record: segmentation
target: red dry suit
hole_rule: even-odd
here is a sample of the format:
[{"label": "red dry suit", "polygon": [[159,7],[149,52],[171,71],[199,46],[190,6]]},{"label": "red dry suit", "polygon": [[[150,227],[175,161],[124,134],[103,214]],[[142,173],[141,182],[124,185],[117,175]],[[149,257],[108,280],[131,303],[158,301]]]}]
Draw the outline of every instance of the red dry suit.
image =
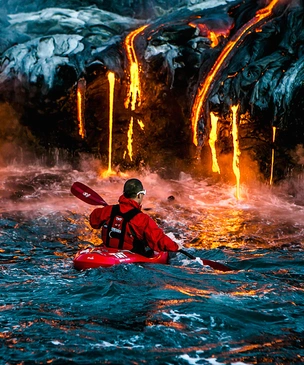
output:
[{"label": "red dry suit", "polygon": [[[141,207],[135,200],[127,198],[122,194],[119,199],[119,205],[110,205],[103,208],[97,208],[93,210],[90,216],[90,223],[93,228],[97,229],[102,228],[102,236],[103,242],[106,246],[129,250],[143,254],[146,245],[148,245],[150,249],[157,251],[178,251],[179,248],[177,244],[162,231],[151,217],[140,211]],[[121,225],[122,219],[126,220],[124,233]],[[121,238],[123,233],[123,238]]]}]

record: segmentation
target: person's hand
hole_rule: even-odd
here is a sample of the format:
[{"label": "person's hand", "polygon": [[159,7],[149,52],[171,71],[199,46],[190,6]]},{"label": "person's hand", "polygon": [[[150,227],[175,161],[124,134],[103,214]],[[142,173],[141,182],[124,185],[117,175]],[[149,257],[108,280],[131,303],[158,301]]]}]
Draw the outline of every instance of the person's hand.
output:
[{"label": "person's hand", "polygon": [[178,242],[175,243],[178,245],[178,251],[182,249],[183,249],[183,247],[182,243]]}]

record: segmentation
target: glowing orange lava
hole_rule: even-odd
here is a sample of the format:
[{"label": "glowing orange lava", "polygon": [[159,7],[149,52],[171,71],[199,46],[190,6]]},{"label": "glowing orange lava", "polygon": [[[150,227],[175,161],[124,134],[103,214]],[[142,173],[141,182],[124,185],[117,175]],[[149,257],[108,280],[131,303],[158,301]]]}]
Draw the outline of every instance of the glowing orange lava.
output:
[{"label": "glowing orange lava", "polygon": [[220,169],[217,161],[215,144],[217,140],[217,127],[218,117],[213,113],[211,113],[211,129],[209,139],[209,144],[211,149],[212,157],[212,171],[220,174]]},{"label": "glowing orange lava", "polygon": [[78,81],[77,86],[77,116],[78,122],[79,134],[84,140],[85,136],[84,115],[85,105],[85,98],[86,82],[84,78],[82,78]]},{"label": "glowing orange lava", "polygon": [[[125,160],[127,152],[128,152],[128,155],[131,161],[133,161],[133,142],[134,124],[134,120],[133,115],[130,119],[129,127],[127,135],[128,139],[127,147],[127,151],[124,151],[123,157]],[[144,130],[144,124],[141,120],[137,119],[136,120],[141,130]]]},{"label": "glowing orange lava", "polygon": [[144,130],[144,124],[141,120],[137,120],[139,127],[140,125],[141,130]]},{"label": "glowing orange lava", "polygon": [[[137,35],[141,33],[148,25],[145,25],[141,27],[128,34],[125,40],[125,48],[128,61],[129,65],[129,86],[126,97],[124,105],[126,109],[130,106],[132,111],[136,110],[136,105],[140,106],[141,102],[141,96],[140,73],[140,67],[135,50],[134,46],[134,42]],[[134,125],[133,117],[131,117],[129,126],[128,135],[128,143],[127,147],[129,156],[131,161],[133,160],[133,150],[132,146],[133,140],[133,123]],[[138,120],[139,127],[143,130],[144,126],[143,122]]]},{"label": "glowing orange lava", "polygon": [[210,31],[209,34],[209,39],[212,41],[211,46],[212,48],[216,47],[219,43],[218,38],[216,33],[212,31]]},{"label": "glowing orange lava", "polygon": [[280,0],[272,0],[269,5],[264,8],[257,11],[255,17],[253,18],[239,29],[237,32],[226,45],[219,56],[216,61],[207,75],[205,80],[203,84],[199,88],[196,95],[193,105],[192,110],[191,120],[192,124],[193,140],[194,145],[198,146],[198,141],[197,130],[198,122],[202,113],[202,109],[205,103],[206,98],[211,87],[214,81],[216,76],[227,59],[230,53],[234,48],[239,46],[246,34],[250,31],[252,27],[260,25],[259,23],[270,16],[274,7]]},{"label": "glowing orange lava", "polygon": [[133,141],[133,117],[131,117],[130,124],[129,123],[128,138],[128,152],[130,160],[132,161],[133,153],[132,143]]},{"label": "glowing orange lava", "polygon": [[[271,186],[273,183],[273,177],[274,161],[274,148],[272,148],[271,166],[271,169],[270,182],[269,182]],[[273,137],[272,141],[274,144],[275,140],[276,132],[276,127],[273,126]]]},{"label": "glowing orange lava", "polygon": [[227,32],[231,31],[229,30],[231,29],[215,30],[210,30],[206,24],[202,23],[197,23],[192,22],[188,23],[188,25],[194,28],[198,28],[201,36],[208,38],[211,42],[210,47],[212,48],[216,47],[219,43],[218,37],[221,36],[227,37]]},{"label": "glowing orange lava", "polygon": [[114,173],[112,170],[112,140],[113,120],[113,110],[114,98],[115,78],[115,74],[112,72],[108,72],[107,77],[108,75],[109,89],[109,141],[108,162],[108,170],[102,175],[107,176]]},{"label": "glowing orange lava", "polygon": [[233,145],[234,149],[233,150],[233,171],[236,177],[236,198],[240,200],[240,174],[239,161],[239,157],[241,153],[239,148],[238,129],[237,123],[238,115],[238,109],[239,107],[240,106],[236,105],[231,107],[231,108],[233,114],[232,119],[232,125]]},{"label": "glowing orange lava", "polygon": [[130,67],[129,75],[130,79],[129,88],[127,92],[127,96],[125,100],[125,108],[128,108],[131,103],[131,110],[135,110],[136,106],[136,103],[141,104],[141,95],[140,78],[139,73],[140,75],[140,68],[139,64],[134,47],[134,41],[137,35],[143,31],[148,25],[145,25],[135,30],[128,35],[125,40],[125,45],[126,53]]}]

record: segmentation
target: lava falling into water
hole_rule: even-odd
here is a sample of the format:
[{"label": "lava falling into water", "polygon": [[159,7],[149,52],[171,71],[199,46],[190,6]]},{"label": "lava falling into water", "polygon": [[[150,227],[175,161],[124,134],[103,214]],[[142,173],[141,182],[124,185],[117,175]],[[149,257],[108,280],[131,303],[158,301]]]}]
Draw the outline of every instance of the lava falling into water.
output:
[{"label": "lava falling into water", "polygon": [[216,61],[207,75],[205,80],[203,84],[199,88],[196,95],[193,105],[192,110],[191,120],[192,124],[193,140],[194,145],[198,146],[198,139],[197,132],[198,122],[202,113],[202,108],[203,108],[209,91],[217,75],[221,69],[231,52],[234,48],[240,45],[246,35],[250,31],[252,27],[257,26],[265,19],[272,15],[272,11],[275,6],[280,0],[271,0],[269,5],[264,8],[257,11],[255,16],[248,22],[240,28],[237,32],[226,45],[219,56]]},{"label": "lava falling into water", "polygon": [[[274,161],[274,147],[272,147],[272,152],[271,165],[271,169],[270,182],[269,182],[271,186],[273,183],[273,177]],[[272,141],[274,145],[276,134],[276,127],[273,126],[273,137]]]},{"label": "lava falling into water", "polygon": [[85,136],[85,129],[84,116],[85,104],[85,100],[86,82],[84,78],[82,78],[78,80],[77,87],[77,116],[78,122],[79,134],[84,140]]},{"label": "lava falling into water", "polygon": [[217,161],[215,144],[217,140],[217,128],[218,116],[217,116],[213,113],[212,112],[210,116],[211,118],[211,129],[209,139],[209,144],[211,149],[212,157],[212,171],[215,172],[220,173],[220,169]]},{"label": "lava falling into water", "polygon": [[131,117],[130,124],[129,123],[128,138],[128,152],[131,162],[133,159],[133,149],[132,145],[133,139],[133,117]]},{"label": "lava falling into water", "polygon": [[239,107],[240,106],[236,105],[231,107],[232,113],[233,113],[232,118],[232,126],[233,146],[233,171],[236,177],[236,197],[239,201],[240,197],[240,172],[239,163],[240,151],[239,147],[238,128],[237,122],[238,120],[238,109]]},{"label": "lava falling into water", "polygon": [[114,96],[115,78],[115,74],[112,72],[108,72],[107,77],[108,75],[109,89],[109,141],[108,162],[108,169],[105,173],[106,177],[107,176],[114,173],[112,170],[112,140],[113,120],[113,112]]}]

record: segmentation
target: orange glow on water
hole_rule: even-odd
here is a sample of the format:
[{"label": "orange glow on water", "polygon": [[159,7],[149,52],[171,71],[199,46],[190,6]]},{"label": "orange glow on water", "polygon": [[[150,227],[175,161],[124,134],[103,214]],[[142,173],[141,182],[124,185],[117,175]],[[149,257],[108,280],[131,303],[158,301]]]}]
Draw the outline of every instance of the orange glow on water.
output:
[{"label": "orange glow on water", "polygon": [[[271,169],[270,182],[269,182],[271,186],[273,183],[273,178],[274,162],[274,146],[272,149],[271,165]],[[276,132],[276,127],[273,126],[273,137],[272,141],[274,144],[275,140]]]},{"label": "orange glow on water", "polygon": [[192,286],[178,286],[166,285],[165,289],[166,288],[168,290],[172,290],[177,291],[181,293],[190,297],[210,297],[211,294],[216,294],[215,291],[210,288],[202,289],[195,288]]},{"label": "orange glow on water", "polygon": [[110,176],[109,175],[114,173],[112,170],[112,143],[113,123],[113,110],[114,98],[115,78],[115,74],[112,72],[108,72],[107,77],[108,75],[109,89],[109,141],[108,162],[108,170],[102,175],[106,176]]},{"label": "orange glow on water", "polygon": [[136,102],[139,106],[141,103],[141,97],[140,74],[140,68],[138,60],[136,54],[134,46],[134,41],[137,35],[141,33],[148,25],[145,25],[135,30],[128,35],[125,40],[125,49],[129,64],[129,87],[127,92],[127,96],[125,100],[125,108],[128,108],[131,104],[131,111],[135,110],[136,106]]},{"label": "orange glow on water", "polygon": [[133,149],[132,145],[133,139],[133,117],[131,117],[131,118],[128,131],[128,154],[131,161],[132,161],[133,153]]},{"label": "orange glow on water", "polygon": [[85,136],[84,115],[85,105],[85,98],[86,82],[84,78],[82,78],[78,81],[77,86],[77,116],[78,122],[79,134],[84,140]]},{"label": "orange glow on water", "polygon": [[241,153],[239,148],[238,127],[237,123],[238,119],[238,111],[239,107],[240,106],[236,105],[231,107],[232,113],[233,113],[232,120],[232,126],[233,146],[233,171],[236,177],[236,198],[240,200],[240,177],[239,158]]},{"label": "orange glow on water", "polygon": [[244,284],[239,287],[236,291],[229,292],[229,295],[239,297],[259,296],[262,297],[274,291],[274,289],[273,288],[269,288],[265,285],[256,289],[255,287],[253,290],[253,287],[258,286],[257,283],[252,283],[252,282],[249,284]]},{"label": "orange glow on water", "polygon": [[192,109],[191,121],[192,123],[193,141],[194,145],[198,146],[198,142],[197,129],[199,120],[202,113],[202,109],[205,103],[209,90],[222,66],[225,66],[225,62],[231,51],[235,48],[239,46],[246,34],[250,31],[253,26],[257,26],[262,21],[271,15],[274,7],[280,0],[272,0],[269,5],[264,8],[257,11],[255,16],[248,22],[240,28],[237,32],[226,45],[217,59],[209,72],[206,77],[204,83],[200,85],[196,94]]},{"label": "orange glow on water", "polygon": [[212,171],[216,173],[216,172],[220,174],[220,170],[217,159],[216,152],[215,144],[217,140],[217,127],[218,117],[213,113],[211,113],[211,129],[209,139],[209,144],[211,149],[212,157]]}]

